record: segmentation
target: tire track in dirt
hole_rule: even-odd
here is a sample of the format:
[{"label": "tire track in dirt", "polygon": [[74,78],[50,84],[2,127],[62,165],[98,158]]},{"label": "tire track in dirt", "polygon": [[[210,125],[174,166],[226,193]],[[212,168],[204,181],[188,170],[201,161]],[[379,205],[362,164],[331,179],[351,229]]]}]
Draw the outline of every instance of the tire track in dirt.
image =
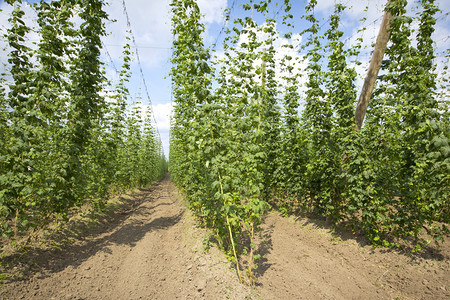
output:
[{"label": "tire track in dirt", "polygon": [[130,211],[125,212],[126,216],[116,221],[104,232],[90,236],[56,254],[52,254],[39,270],[26,279],[4,283],[0,292],[0,298],[5,299],[197,299],[201,298],[208,299],[224,298],[233,299],[244,299],[251,296],[251,290],[247,287],[239,284],[224,255],[214,248],[208,253],[202,253],[202,242],[205,231],[196,227],[194,220],[181,201],[176,188],[167,177],[148,190],[136,196],[143,197],[142,203]]}]

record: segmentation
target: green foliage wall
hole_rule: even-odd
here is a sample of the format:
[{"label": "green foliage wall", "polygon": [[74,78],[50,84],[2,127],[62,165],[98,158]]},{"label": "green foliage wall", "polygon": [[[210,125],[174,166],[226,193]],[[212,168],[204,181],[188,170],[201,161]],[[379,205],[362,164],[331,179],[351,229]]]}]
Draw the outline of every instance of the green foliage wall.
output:
[{"label": "green foliage wall", "polygon": [[[152,112],[140,113],[138,104],[128,114],[126,108],[129,96],[126,86],[129,76],[131,56],[129,44],[124,47],[124,61],[117,86],[112,89],[105,77],[100,57],[101,39],[105,34],[104,23],[108,17],[104,11],[105,2],[101,0],[95,1],[57,0],[49,2],[43,1],[34,5],[37,16],[38,32],[40,40],[34,50],[26,46],[30,29],[25,24],[23,6],[28,4],[12,0],[6,2],[14,8],[9,19],[10,26],[4,38],[9,47],[9,73],[1,75],[2,88],[0,92],[0,222],[2,235],[14,241],[20,232],[44,226],[59,216],[66,220],[78,207],[87,205],[93,210],[101,210],[111,193],[147,185],[163,176],[167,169],[159,138],[150,119]],[[76,27],[72,21],[76,14],[81,18],[81,24]],[[105,94],[110,96],[108,102]]]},{"label": "green foliage wall", "polygon": [[[361,40],[347,48],[340,28],[341,16],[346,7],[338,3],[325,25],[315,15],[316,1],[308,1],[303,19],[311,25],[299,31],[306,41],[301,48],[308,65],[303,70],[301,62],[286,54],[282,59],[280,68],[285,72],[282,78],[276,77],[275,44],[278,20],[272,19],[270,9],[271,1],[248,1],[241,7],[249,13],[246,17],[234,19],[232,28],[225,30],[224,52],[222,58],[213,63],[201,37],[205,29],[200,20],[200,13],[195,0],[172,0],[174,47],[172,76],[176,106],[172,122],[170,158],[171,178],[184,190],[192,208],[203,224],[213,229],[220,244],[237,264],[239,273],[238,257],[247,254],[248,275],[252,283],[252,268],[256,267],[253,238],[270,204],[285,214],[301,211],[325,217],[333,224],[342,224],[363,232],[374,245],[394,246],[411,245],[418,250],[429,242],[429,237],[439,242],[448,234],[449,212],[449,135],[447,105],[438,99],[433,42],[430,37],[434,29],[436,8],[434,1],[420,1],[416,16],[406,16],[405,1],[392,1],[388,8],[394,17],[391,23],[390,40],[376,89],[371,100],[364,127],[358,131],[355,126],[354,113],[357,99],[355,61],[361,47]],[[282,22],[291,30],[284,37],[291,38],[294,33],[290,1],[285,1]],[[411,35],[412,20],[418,20],[419,28],[416,37]],[[302,75],[306,83],[304,87],[299,86]]]}]

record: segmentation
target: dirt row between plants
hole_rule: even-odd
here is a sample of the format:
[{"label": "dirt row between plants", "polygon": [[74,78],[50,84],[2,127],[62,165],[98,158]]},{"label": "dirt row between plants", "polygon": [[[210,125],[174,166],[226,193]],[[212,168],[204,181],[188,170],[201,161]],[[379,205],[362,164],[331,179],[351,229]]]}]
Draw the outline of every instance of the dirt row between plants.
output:
[{"label": "dirt row between plants", "polygon": [[263,238],[267,241],[260,246],[263,257],[261,265],[258,290],[263,299],[450,299],[450,250],[448,240],[439,252],[432,247],[420,255],[386,249],[375,249],[369,245],[363,245],[365,240],[345,231],[334,231],[323,221],[314,219],[284,218],[272,212],[265,220]]},{"label": "dirt row between plants", "polygon": [[271,212],[264,222],[259,251],[262,256],[258,270],[257,285],[253,288],[240,284],[234,271],[222,252],[213,246],[206,254],[203,250],[203,241],[206,231],[195,226],[195,221],[173,184],[166,178],[147,190],[143,190],[135,195],[113,215],[105,219],[95,228],[87,229],[73,242],[63,247],[36,247],[23,254],[13,254],[2,259],[5,263],[13,261],[11,276],[3,280],[0,292],[0,299],[396,299],[450,299],[449,248],[447,242],[440,251],[430,252],[420,256],[381,250],[374,250],[349,236],[334,233],[318,220],[285,218]]}]

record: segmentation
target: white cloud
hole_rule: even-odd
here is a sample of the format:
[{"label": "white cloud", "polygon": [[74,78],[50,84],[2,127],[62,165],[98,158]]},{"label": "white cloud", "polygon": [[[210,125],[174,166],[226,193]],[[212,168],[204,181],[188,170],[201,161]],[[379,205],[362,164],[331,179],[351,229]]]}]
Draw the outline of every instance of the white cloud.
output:
[{"label": "white cloud", "polygon": [[[302,74],[307,65],[307,59],[299,53],[299,48],[302,38],[299,34],[293,34],[291,39],[281,37],[280,33],[277,31],[272,35],[264,30],[268,25],[264,24],[258,27],[249,29],[247,33],[242,33],[239,37],[237,45],[237,51],[242,52],[248,51],[247,48],[243,48],[243,44],[249,43],[250,35],[250,31],[255,32],[257,42],[261,42],[267,39],[273,39],[272,45],[274,48],[274,55],[273,53],[274,63],[275,79],[281,87],[279,88],[280,96],[284,91],[284,86],[287,84],[283,77],[289,77]],[[260,68],[262,64],[262,58],[257,58],[252,63],[253,71],[255,76],[254,79],[257,82],[261,81],[261,76],[256,74],[256,69]],[[217,63],[217,68],[219,69],[224,66],[226,57],[223,51],[221,51],[216,53],[215,60]],[[268,48],[268,45],[263,44],[253,51],[256,52],[261,52]],[[305,82],[306,78],[305,76],[299,76],[300,84],[301,85]],[[293,69],[290,74],[287,70],[287,65],[292,66]],[[291,57],[291,59],[285,61],[285,57]],[[226,74],[227,78],[231,77],[231,74]],[[235,56],[235,54],[231,54],[231,56]]]},{"label": "white cloud", "polygon": [[171,102],[169,103],[161,104],[157,104],[152,106],[153,111],[157,124],[161,137],[162,144],[164,149],[166,158],[168,158],[169,150],[169,142],[170,120],[173,107],[173,103]]},{"label": "white cloud", "polygon": [[152,107],[158,126],[161,131],[166,131],[170,129],[170,119],[173,107],[173,103],[171,101],[170,103],[160,104],[153,105]]},{"label": "white cloud", "polygon": [[[361,17],[363,15],[367,16],[367,19],[370,20],[377,18],[381,14],[384,7],[386,3],[386,0],[343,0],[339,1],[333,0],[322,0],[318,2],[315,10],[322,13],[327,16],[333,12],[335,3],[339,3],[344,4],[348,9],[344,12],[348,15],[353,18],[357,17]],[[368,8],[366,13],[365,11],[367,6]]]},{"label": "white cloud", "polygon": [[[173,103],[171,102],[169,103],[152,105],[151,108],[152,114],[151,118],[153,126],[156,119],[156,124],[161,137],[161,141],[165,152],[166,157],[168,157],[169,149],[169,142],[170,120],[173,107]],[[143,120],[149,111],[150,105],[147,105],[140,103],[135,104],[139,106],[141,113]]]},{"label": "white cloud", "polygon": [[[337,1],[346,5],[348,9],[345,10],[341,21],[344,31],[350,31],[352,35],[352,43],[356,39],[357,31],[365,27],[366,29],[363,36],[364,40],[363,46],[368,45],[370,46],[372,42],[375,42],[382,19],[387,0],[342,0]],[[444,15],[446,14],[450,8],[450,1],[446,0],[437,0],[436,5],[443,11],[437,13],[435,17],[439,19],[436,28],[433,38],[437,41],[449,36],[448,26],[442,26],[442,21],[447,24],[449,23],[444,20],[449,18]],[[322,0],[318,2],[316,10],[327,16],[332,13],[336,0]],[[413,16],[418,12],[416,6],[419,5],[418,1],[409,1],[406,8],[408,15]],[[363,22],[358,21],[364,16],[367,20]]]},{"label": "white cloud", "polygon": [[[140,56],[141,63],[148,67],[153,67],[167,60],[170,52],[167,48],[170,48],[172,39],[170,26],[169,1],[129,0],[125,2],[128,14],[130,24]],[[104,37],[104,42],[114,60],[118,60],[121,57],[122,47],[126,42],[126,30],[128,30],[127,20],[122,1],[111,1],[109,6],[105,8],[111,19],[115,19],[117,22],[108,22],[106,28],[110,36]],[[133,41],[128,42],[132,47],[132,51],[134,51]]]},{"label": "white cloud", "polygon": [[[352,37],[346,41],[347,46],[356,44],[358,38],[362,38],[362,49],[358,59],[362,64],[355,67],[358,74],[357,85],[358,90],[362,87],[363,79],[366,74],[371,58],[371,53],[378,34],[384,11],[387,0],[350,0],[348,1],[342,0],[341,3],[347,4],[348,9],[345,12],[342,18],[344,32],[348,28],[354,28],[349,33]],[[444,51],[450,47],[450,31],[448,28],[445,14],[450,8],[450,1],[440,0],[435,2],[442,11],[435,15],[438,21],[435,27],[435,31],[433,34],[433,40],[436,41],[436,53]],[[334,5],[335,0],[326,0],[320,1],[317,9],[323,12],[331,13]],[[407,5],[407,15],[411,16],[415,16],[418,10],[415,6],[419,5],[417,1],[409,1]],[[418,23],[416,19],[411,25],[412,33],[412,46],[416,45],[415,37],[418,27]],[[442,68],[442,63],[437,59],[438,69]],[[358,21],[363,17],[366,17],[366,21],[362,22]]]},{"label": "white cloud", "polygon": [[[136,42],[141,61],[147,67],[154,67],[160,64],[167,62],[170,56],[172,43],[171,23],[170,0],[151,1],[147,0],[127,0],[126,6],[131,26]],[[111,19],[116,19],[116,22],[109,22],[107,25],[107,31],[111,34],[103,40],[114,60],[119,60],[122,50],[121,46],[126,43],[125,32],[127,29],[127,22],[123,8],[122,1],[112,1],[106,9]],[[223,22],[223,12],[227,4],[227,0],[199,0],[198,4],[203,16],[202,20],[208,24]]]},{"label": "white cloud", "polygon": [[222,23],[224,19],[223,13],[224,11],[227,7],[227,0],[198,0],[198,5],[202,14],[205,16],[203,18],[204,22],[211,24],[214,23]]}]

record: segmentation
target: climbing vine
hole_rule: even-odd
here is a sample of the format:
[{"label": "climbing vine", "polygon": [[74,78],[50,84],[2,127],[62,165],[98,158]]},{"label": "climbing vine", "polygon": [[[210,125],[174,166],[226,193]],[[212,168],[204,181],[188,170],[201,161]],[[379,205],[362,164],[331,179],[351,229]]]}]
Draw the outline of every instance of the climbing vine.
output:
[{"label": "climbing vine", "polygon": [[[291,2],[284,1],[282,9],[270,1],[247,1],[241,6],[246,16],[233,18],[231,27],[224,30],[223,53],[212,58],[201,37],[206,27],[200,22],[201,14],[195,0],[172,0],[172,23],[174,36],[172,77],[176,107],[172,123],[170,167],[172,178],[186,194],[191,207],[203,225],[212,229],[219,244],[235,264],[240,279],[246,264],[249,283],[253,283],[259,255],[255,235],[270,204],[285,214],[303,211],[324,217],[332,224],[345,224],[355,230],[361,230],[374,245],[394,246],[411,245],[418,251],[429,242],[423,238],[424,231],[439,243],[448,232],[448,122],[443,102],[438,100],[435,55],[431,36],[436,21],[434,15],[438,10],[433,1],[421,1],[416,16],[406,16],[405,1],[390,1],[386,8],[393,16],[390,25],[390,40],[376,89],[372,97],[364,126],[360,131],[355,126],[355,115],[357,74],[355,68],[361,48],[361,37],[351,46],[343,40],[344,34],[340,28],[342,15],[348,8],[338,3],[324,24],[316,11],[318,1],[311,0],[306,4],[303,24],[310,24],[295,33]],[[294,37],[302,37],[305,42],[293,52]],[[411,34],[411,22],[419,23],[416,37]],[[280,22],[284,27],[283,40],[280,47]],[[276,18],[282,10],[281,22]],[[285,53],[277,56],[279,48]]]},{"label": "climbing vine", "polygon": [[[104,10],[105,1],[63,0],[41,1],[33,5],[36,21],[36,28],[27,27],[25,20],[25,7],[31,5],[18,0],[5,1],[11,8],[8,27],[3,38],[7,45],[8,62],[6,73],[1,75],[0,104],[0,231],[5,241],[9,239],[14,244],[23,237],[32,238],[35,230],[59,220],[67,221],[81,206],[98,213],[112,193],[145,186],[162,177],[167,169],[161,144],[154,124],[149,120],[153,113],[149,108],[144,116],[140,115],[136,108],[127,116],[126,106],[130,99],[127,87],[131,60],[130,46],[124,45],[123,70],[119,73],[120,81],[114,89],[104,77],[103,63],[101,59],[101,38],[105,36],[105,21],[109,18]],[[29,41],[31,31],[38,34],[39,42],[33,47]],[[112,95],[110,102],[105,95]]]}]

